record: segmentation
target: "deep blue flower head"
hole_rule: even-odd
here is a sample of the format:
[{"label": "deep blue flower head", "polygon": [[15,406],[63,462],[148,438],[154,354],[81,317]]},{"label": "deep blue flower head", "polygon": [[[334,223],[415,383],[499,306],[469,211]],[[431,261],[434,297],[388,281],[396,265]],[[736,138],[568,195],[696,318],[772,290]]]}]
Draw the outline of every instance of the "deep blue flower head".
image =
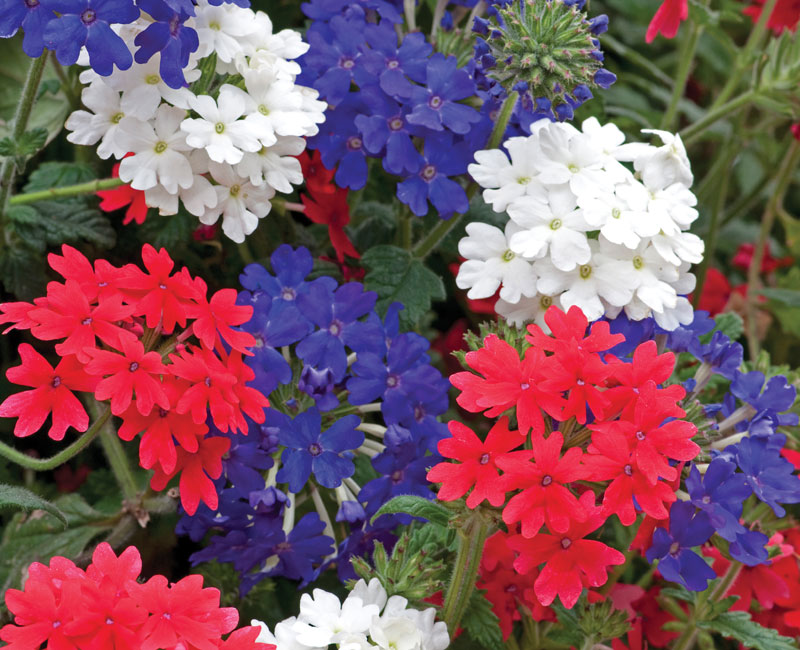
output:
[{"label": "deep blue flower head", "polygon": [[352,349],[359,354],[368,353],[384,358],[392,341],[399,333],[399,312],[404,308],[402,304],[395,302],[390,305],[383,320],[374,312],[370,313],[365,320],[353,325],[353,334]]},{"label": "deep blue flower head", "polygon": [[709,364],[714,372],[732,380],[743,361],[743,347],[738,343],[732,342],[729,337],[720,331],[715,331],[709,343],[703,345],[697,339],[690,342],[688,350],[697,358]]},{"label": "deep blue flower head", "polygon": [[308,31],[307,37],[310,47],[309,51],[303,56],[301,65],[307,68],[298,80],[303,83],[310,83],[320,94],[320,98],[334,106],[338,106],[349,92],[362,51],[365,46],[365,22],[336,15],[326,24],[317,24],[314,29]]},{"label": "deep blue flower head", "polygon": [[669,531],[663,528],[655,528],[652,546],[645,554],[649,562],[659,559],[658,570],[665,579],[679,584],[692,591],[702,591],[706,589],[708,580],[716,578],[715,572],[704,560],[690,549],[706,542],[715,531],[707,513],[703,511],[696,511],[693,504],[679,501],[672,504],[670,511]]},{"label": "deep blue flower head", "polygon": [[630,356],[638,345],[646,341],[653,339],[655,334],[655,323],[654,319],[649,317],[639,320],[635,320],[629,319],[623,310],[618,316],[613,319],[609,320],[609,327],[612,334],[622,333],[626,339],[621,343],[611,348],[608,352],[619,358],[624,358]]},{"label": "deep blue flower head", "polygon": [[380,88],[370,87],[361,91],[361,98],[368,109],[370,115],[360,114],[355,116],[354,123],[362,137],[364,147],[371,156],[383,156],[383,166],[388,172],[398,175],[418,172],[421,161],[412,139],[414,135],[418,135],[422,129],[407,123],[407,108],[386,95]]},{"label": "deep blue flower head", "polygon": [[347,365],[347,354],[344,346],[352,339],[354,322],[372,310],[377,298],[377,293],[364,291],[361,284],[353,282],[341,286],[334,292],[332,301],[326,290],[320,286],[311,287],[308,293],[298,297],[299,306],[303,312],[319,329],[301,341],[297,347],[297,354],[304,362],[319,369],[326,368],[331,369],[335,381],[339,381],[343,378]]},{"label": "deep blue flower head", "polygon": [[420,166],[420,171],[397,185],[397,195],[400,201],[409,206],[414,215],[423,216],[427,214],[429,200],[437,210],[441,218],[448,219],[456,212],[462,213],[467,211],[469,204],[466,193],[461,185],[447,177],[463,174],[471,157],[463,143],[456,144],[451,136],[444,134],[436,137],[428,137]]},{"label": "deep blue flower head", "polygon": [[47,22],[55,17],[52,11],[42,6],[41,2],[34,1],[6,0],[0,0],[0,38],[11,38],[21,27],[24,32],[22,47],[25,54],[32,58],[37,58],[42,54],[44,47],[43,33]]},{"label": "deep blue flower head", "polygon": [[745,500],[753,493],[742,473],[736,473],[736,464],[719,457],[712,460],[702,478],[696,466],[692,466],[689,476],[686,480],[686,486],[691,498],[691,503],[708,514],[712,525],[719,535],[730,542],[736,541],[737,536],[744,532],[744,528],[739,522]]},{"label": "deep blue flower head", "polygon": [[383,18],[393,23],[403,23],[402,6],[402,1],[398,0],[311,0],[302,4],[301,8],[304,14],[316,22],[330,21],[336,15],[350,15],[354,12],[358,12],[362,15],[366,15],[366,11],[375,11]]},{"label": "deep blue flower head", "polygon": [[314,399],[317,407],[321,411],[327,411],[332,409],[339,405],[339,401],[334,391],[335,385],[333,373],[328,367],[322,370],[318,370],[309,366],[304,366],[302,373],[298,382],[298,389],[306,393]]},{"label": "deep blue flower head", "polygon": [[765,563],[769,561],[769,555],[766,548],[768,541],[768,537],[759,531],[743,529],[733,542],[729,546],[729,552],[732,558],[748,566],[754,566]]},{"label": "deep blue flower head", "polygon": [[279,432],[279,441],[285,448],[281,457],[281,466],[276,477],[278,481],[288,483],[291,491],[296,493],[302,490],[312,473],[319,484],[325,487],[334,488],[341,484],[343,479],[353,475],[355,468],[351,459],[344,456],[343,453],[357,449],[364,442],[364,433],[355,429],[361,423],[357,415],[349,415],[338,420],[326,431],[321,433],[321,416],[318,409],[312,408],[291,419],[287,417]]},{"label": "deep blue flower head", "polygon": [[785,411],[792,407],[796,398],[796,388],[787,381],[786,377],[779,375],[770,378],[764,387],[764,374],[759,371],[753,371],[745,373],[736,372],[730,386],[730,391],[741,400],[749,404],[757,411],[769,410],[776,412]]},{"label": "deep blue flower head", "polygon": [[184,24],[194,13],[193,4],[189,2],[187,7],[180,6],[188,3],[172,0],[138,0],[139,6],[153,18],[153,22],[135,37],[134,44],[139,47],[135,55],[135,60],[139,63],[145,63],[158,52],[160,52],[159,72],[164,81],[170,88],[179,88],[187,84],[182,70],[188,65],[190,54],[199,48],[199,39],[196,31]]},{"label": "deep blue flower head", "polygon": [[421,32],[414,32],[406,35],[398,48],[396,44],[397,37],[393,28],[384,22],[379,25],[369,24],[365,30],[366,40],[370,47],[363,52],[359,60],[360,65],[354,72],[355,80],[362,89],[375,83],[376,79],[382,91],[391,97],[400,100],[408,99],[415,87],[409,80],[425,84],[427,63],[433,49]]},{"label": "deep blue flower head", "polygon": [[325,525],[320,519],[318,513],[312,512],[307,514],[296,524],[286,540],[276,545],[272,549],[278,560],[278,564],[270,571],[268,575],[278,575],[297,580],[302,580],[305,584],[314,579],[315,575],[314,565],[320,563],[333,549],[332,539],[324,534]]},{"label": "deep blue flower head", "polygon": [[401,518],[394,515],[383,515],[375,520],[372,524],[366,523],[352,530],[350,535],[339,545],[337,556],[337,568],[338,576],[341,581],[358,578],[350,561],[351,556],[366,557],[371,560],[376,542],[380,542],[389,554],[392,550],[396,541],[396,537],[393,532],[401,522]]},{"label": "deep blue flower head", "polygon": [[260,426],[249,420],[249,432],[247,436],[239,434],[224,434],[215,430],[211,422],[209,429],[216,435],[227,437],[231,442],[230,448],[223,460],[223,471],[225,476],[233,485],[235,490],[244,498],[248,498],[250,492],[264,489],[264,480],[261,472],[270,468],[274,463],[270,454],[271,450],[262,443]]},{"label": "deep blue flower head", "polygon": [[326,115],[326,121],[320,132],[309,141],[309,147],[320,151],[322,161],[324,166],[329,169],[336,167],[335,182],[340,187],[345,187],[355,190],[363,188],[366,184],[368,171],[366,159],[367,151],[364,145],[363,136],[355,122],[356,116],[369,112],[360,94],[351,93],[333,110],[329,110]]},{"label": "deep blue flower head", "polygon": [[446,57],[440,53],[435,53],[427,62],[425,87],[416,87],[412,90],[410,101],[414,107],[408,118],[408,122],[440,132],[446,128],[455,133],[462,134],[469,133],[470,125],[480,120],[478,112],[474,108],[457,102],[475,94],[476,88],[474,80],[465,70],[459,69],[456,58],[452,56]]},{"label": "deep blue flower head", "polygon": [[60,16],[49,21],[44,29],[43,38],[45,45],[49,48],[55,50],[56,58],[61,65],[71,65],[76,62],[83,46],[87,48],[92,69],[101,76],[111,75],[114,66],[121,70],[129,69],[133,60],[131,53],[124,41],[111,29],[110,24],[130,24],[139,17],[140,12],[132,0],[42,0],[42,6],[49,11],[57,12]]},{"label": "deep blue flower head", "polygon": [[675,353],[688,351],[690,346],[693,342],[699,346],[699,337],[713,330],[716,324],[714,320],[708,315],[708,311],[694,311],[694,317],[692,323],[688,325],[680,326],[674,330],[669,331],[656,327],[657,334],[658,333],[667,335],[667,348]]},{"label": "deep blue flower head", "polygon": [[769,505],[778,517],[784,517],[787,511],[779,504],[800,503],[800,478],[794,474],[794,466],[779,453],[786,439],[784,435],[774,435],[768,438],[761,436],[745,438],[725,451],[732,454],[749,485],[758,498]]},{"label": "deep blue flower head", "polygon": [[283,508],[287,506],[288,497],[284,492],[274,487],[269,487],[264,489],[250,492],[248,500],[249,505],[259,514],[277,517],[283,512]]},{"label": "deep blue flower head", "polygon": [[355,524],[356,523],[366,521],[366,513],[362,505],[357,501],[348,500],[341,503],[335,519],[338,522],[346,521],[346,522]]}]

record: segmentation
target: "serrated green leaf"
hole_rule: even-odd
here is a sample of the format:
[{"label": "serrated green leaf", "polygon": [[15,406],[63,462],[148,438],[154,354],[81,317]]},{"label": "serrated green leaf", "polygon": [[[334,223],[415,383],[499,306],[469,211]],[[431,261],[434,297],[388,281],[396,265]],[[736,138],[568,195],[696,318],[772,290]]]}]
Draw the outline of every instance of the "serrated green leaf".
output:
[{"label": "serrated green leaf", "polygon": [[499,625],[499,620],[492,610],[492,605],[485,595],[485,590],[474,589],[461,622],[462,626],[473,640],[485,648],[492,650],[503,647],[503,640]]},{"label": "serrated green leaf", "polygon": [[67,202],[47,201],[41,201],[34,204],[43,216],[41,224],[46,239],[49,244],[54,245],[82,240],[90,242],[101,248],[112,248],[116,242],[116,234],[107,216],[97,209],[85,207],[81,208]]},{"label": "serrated green leaf", "polygon": [[661,589],[659,593],[685,602],[694,603],[696,599],[695,594],[691,592],[679,585],[672,587],[665,587]]},{"label": "serrated green leaf", "polygon": [[0,140],[0,156],[8,157],[16,155],[16,143],[9,137],[5,137]]},{"label": "serrated green leaf", "polygon": [[54,162],[45,162],[40,165],[31,174],[23,189],[25,193],[37,192],[55,187],[60,187],[82,183],[96,179],[96,175],[89,165],[78,163]]},{"label": "serrated green leaf", "polygon": [[362,262],[368,270],[365,277],[365,287],[378,293],[377,309],[382,315],[393,302],[401,302],[405,307],[399,314],[401,325],[406,328],[411,328],[420,321],[431,308],[432,301],[446,299],[444,284],[440,277],[424,265],[422,261],[415,259],[409,251],[394,246],[382,245],[369,249],[362,257]]},{"label": "serrated green leaf", "polygon": [[29,301],[44,294],[48,279],[45,273],[42,259],[35,251],[21,243],[3,247],[0,251],[0,276],[7,291],[11,293],[19,299]]},{"label": "serrated green leaf", "polygon": [[796,650],[797,646],[793,639],[780,635],[776,630],[764,627],[752,620],[748,612],[737,611],[735,612],[726,612],[709,621],[702,621],[697,623],[700,628],[716,632],[727,638],[733,638],[741,643],[746,648],[754,648],[758,650]]},{"label": "serrated green leaf", "polygon": [[582,647],[584,640],[584,636],[580,628],[578,615],[575,608],[571,609],[566,609],[560,602],[556,601],[552,606],[561,625],[552,629],[547,635],[547,639],[564,645]]},{"label": "serrated green leaf", "polygon": [[66,528],[67,522],[66,515],[53,504],[30,491],[22,487],[18,486],[4,484],[0,484],[0,509],[7,507],[14,507],[28,511],[35,510],[43,510],[51,514],[61,520]]},{"label": "serrated green leaf", "polygon": [[741,337],[744,331],[744,325],[742,317],[738,314],[734,312],[726,312],[718,315],[714,318],[716,325],[715,330],[721,332],[727,336],[734,342]]},{"label": "serrated green leaf", "polygon": [[16,143],[17,155],[24,156],[32,156],[44,147],[47,140],[48,134],[46,129],[40,127],[25,131]]},{"label": "serrated green leaf", "polygon": [[164,247],[171,251],[189,241],[193,232],[198,226],[198,219],[180,209],[177,215],[165,216],[154,214],[150,214],[144,224],[139,227],[138,234],[141,240],[148,242],[158,249]]},{"label": "serrated green leaf", "polygon": [[759,293],[772,300],[774,300],[790,307],[800,307],[800,290],[787,289],[781,288],[765,288],[757,291]]},{"label": "serrated green leaf", "polygon": [[450,512],[444,507],[435,502],[416,495],[400,495],[392,499],[381,507],[373,517],[371,521],[373,521],[381,515],[386,514],[397,514],[402,513],[417,517],[423,518],[434,524],[446,527],[450,519]]}]

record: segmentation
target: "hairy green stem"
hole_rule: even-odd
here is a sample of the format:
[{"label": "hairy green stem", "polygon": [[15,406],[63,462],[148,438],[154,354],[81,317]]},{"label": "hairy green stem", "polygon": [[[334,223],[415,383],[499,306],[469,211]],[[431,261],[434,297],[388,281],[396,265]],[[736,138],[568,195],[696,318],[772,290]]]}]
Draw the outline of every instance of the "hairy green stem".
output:
[{"label": "hairy green stem", "polygon": [[416,18],[416,0],[404,0],[404,12],[409,33],[410,32],[417,31]]},{"label": "hairy green stem", "polygon": [[687,35],[682,43],[681,52],[672,93],[668,106],[662,117],[660,128],[664,130],[672,130],[678,111],[679,104],[684,96],[687,82],[694,62],[702,28],[697,22],[691,21]]},{"label": "hairy green stem", "polygon": [[[101,428],[100,441],[112,471],[121,489],[125,501],[132,502],[138,502],[140,497],[139,490],[134,477],[124,448],[111,421],[107,417]],[[96,401],[89,405],[89,410],[96,413],[100,406]]]},{"label": "hairy green stem", "polygon": [[10,198],[9,205],[15,205],[31,203],[43,200],[76,196],[86,194],[92,194],[98,191],[106,190],[116,188],[126,183],[118,178],[110,178],[106,179],[100,179],[83,183],[67,186],[50,188],[35,192],[16,195]]},{"label": "hairy green stem", "polygon": [[85,449],[99,433],[111,414],[107,407],[104,412],[97,417],[91,427],[76,440],[56,455],[45,459],[39,459],[33,458],[17,450],[10,446],[0,442],[0,455],[25,468],[37,471],[46,471],[51,470],[61,465]]},{"label": "hairy green stem", "polygon": [[442,613],[442,617],[447,625],[448,632],[453,639],[461,620],[468,606],[470,598],[474,590],[484,546],[489,530],[489,524],[479,512],[473,512],[470,519],[459,534],[459,545],[454,569],[446,593]]},{"label": "hairy green stem", "polygon": [[[464,214],[457,214],[445,221],[440,221],[414,248],[413,253],[416,258],[423,259],[434,250],[439,243],[445,238],[458,223]],[[502,141],[513,111],[519,97],[519,93],[514,91],[505,99],[496,123],[491,134],[486,147],[488,149],[496,149]],[[472,181],[467,190],[467,196],[470,200],[478,189],[478,185]]]},{"label": "hairy green stem", "polygon": [[692,124],[680,132],[681,139],[687,144],[702,134],[705,129],[716,122],[741,108],[747,104],[759,94],[754,90],[749,90],[734,99],[715,109],[709,111],[703,118]]},{"label": "hairy green stem", "polygon": [[751,31],[744,48],[738,56],[733,70],[728,78],[727,82],[709,109],[714,110],[727,101],[739,85],[752,57],[761,46],[766,33],[768,20],[777,4],[777,0],[766,0],[763,6],[758,20]]},{"label": "hairy green stem", "polygon": [[757,334],[757,291],[760,287],[760,271],[765,252],[765,248],[777,214],[782,208],[784,198],[792,179],[795,169],[800,161],[800,144],[797,140],[791,139],[791,143],[783,159],[776,177],[776,186],[766,206],[761,219],[761,227],[747,276],[746,312],[747,318],[747,335],[748,347],[751,360],[755,361],[758,355],[760,347]]},{"label": "hairy green stem", "polygon": [[[16,108],[11,135],[12,141],[17,142],[26,131],[47,61],[47,49],[41,56],[32,60],[25,80],[20,98]],[[0,171],[0,224],[4,222],[6,217],[6,208],[16,172],[16,162],[12,156],[4,158]]]}]

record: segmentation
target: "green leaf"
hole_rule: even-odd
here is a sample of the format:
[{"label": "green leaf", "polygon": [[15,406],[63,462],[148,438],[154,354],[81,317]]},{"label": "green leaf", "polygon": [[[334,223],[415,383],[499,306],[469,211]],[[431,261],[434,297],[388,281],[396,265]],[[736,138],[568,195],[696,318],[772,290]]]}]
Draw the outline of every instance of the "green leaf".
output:
[{"label": "green leaf", "polygon": [[37,297],[44,295],[48,279],[44,271],[44,265],[39,254],[24,244],[24,240],[4,247],[0,251],[0,276],[7,291],[15,295],[18,299],[30,301]]},{"label": "green leaf", "polygon": [[461,624],[472,639],[482,646],[491,650],[503,647],[503,640],[499,625],[499,620],[492,610],[492,605],[485,595],[485,590],[475,589],[471,596],[464,615]]},{"label": "green leaf", "polygon": [[674,587],[666,587],[661,589],[659,593],[662,595],[668,596],[685,602],[694,603],[696,598],[694,594],[678,584]]},{"label": "green leaf", "polygon": [[191,240],[192,233],[199,225],[197,218],[180,209],[176,215],[165,216],[149,213],[145,223],[138,228],[139,239],[148,242],[158,249],[163,247],[171,251]]},{"label": "green leaf", "polygon": [[800,290],[796,290],[780,288],[764,288],[757,291],[759,293],[772,300],[774,300],[790,307],[800,307]]},{"label": "green leaf", "polygon": [[714,318],[716,325],[715,330],[721,332],[727,336],[734,342],[741,337],[744,331],[744,325],[742,317],[738,314],[734,312],[726,312],[718,315]]},{"label": "green leaf", "polygon": [[31,174],[23,189],[25,193],[37,192],[55,187],[62,187],[96,180],[97,176],[89,165],[78,163],[54,162],[45,162],[40,165]]},{"label": "green leaf", "polygon": [[797,646],[792,638],[780,635],[776,630],[764,627],[752,620],[749,613],[740,611],[723,613],[710,621],[702,621],[697,623],[698,627],[716,632],[727,638],[733,638],[741,643],[746,648],[754,648],[758,650],[796,650]]},{"label": "green leaf", "polygon": [[[31,60],[22,50],[22,33],[13,38],[0,40],[0,95],[0,139],[10,135],[14,115]],[[31,131],[40,127],[47,131],[47,141],[53,140],[63,128],[64,123],[70,110],[70,106],[64,94],[60,91],[41,95],[34,104],[28,127]],[[44,71],[43,81],[48,89],[57,87],[47,82],[53,81],[60,90],[60,84],[52,61],[48,61]]]},{"label": "green leaf", "polygon": [[408,514],[415,517],[420,517],[440,526],[447,526],[450,519],[450,511],[437,503],[415,495],[400,495],[392,499],[380,508],[373,517],[371,521],[384,514],[396,514],[401,513]]},{"label": "green leaf", "polygon": [[579,617],[575,608],[567,610],[560,602],[556,601],[552,605],[561,626],[552,629],[547,635],[547,639],[564,645],[582,647],[584,640],[584,636],[579,623]]},{"label": "green leaf", "polygon": [[430,309],[433,300],[444,300],[446,297],[444,284],[439,276],[425,266],[422,261],[415,259],[409,251],[394,246],[383,245],[370,248],[362,257],[362,262],[368,271],[365,277],[365,287],[378,293],[377,309],[382,314],[394,302],[401,302],[405,308],[399,314],[402,327],[410,328],[419,323]]},{"label": "green leaf", "polygon": [[44,217],[40,223],[46,240],[51,245],[55,245],[82,240],[90,242],[101,248],[112,248],[116,242],[116,234],[108,218],[97,209],[77,206],[73,202],[41,201],[34,204]]},{"label": "green leaf", "polygon": [[39,509],[48,512],[62,521],[65,528],[67,525],[67,520],[65,514],[55,506],[32,492],[19,486],[0,484],[0,508],[9,507],[19,508],[28,511]]}]

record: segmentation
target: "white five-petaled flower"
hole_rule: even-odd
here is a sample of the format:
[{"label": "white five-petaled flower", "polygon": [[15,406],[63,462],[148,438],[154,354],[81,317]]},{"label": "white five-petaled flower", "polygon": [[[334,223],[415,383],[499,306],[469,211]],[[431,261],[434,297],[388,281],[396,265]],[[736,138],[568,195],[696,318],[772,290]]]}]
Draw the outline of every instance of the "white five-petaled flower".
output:
[{"label": "white five-petaled flower", "polygon": [[223,3],[219,5],[211,5],[205,0],[198,0],[193,21],[193,26],[197,32],[199,41],[199,47],[196,54],[199,58],[203,58],[215,52],[218,60],[224,63],[231,63],[237,55],[244,52],[244,39],[254,34],[258,28],[258,24],[255,19],[255,14],[251,9],[239,7],[231,3]]},{"label": "white five-petaled flower", "polygon": [[246,179],[239,177],[228,164],[211,163],[210,168],[211,175],[218,184],[214,186],[217,197],[216,205],[208,209],[199,218],[204,225],[214,225],[222,216],[222,231],[236,243],[242,243],[247,235],[251,234],[256,228],[259,220],[268,214],[271,208],[270,200],[275,194],[274,189],[267,185],[255,186]]},{"label": "white five-petaled flower", "polygon": [[241,90],[232,86],[226,85],[221,88],[217,101],[206,95],[196,96],[189,100],[191,108],[202,117],[188,118],[181,123],[181,128],[186,134],[186,142],[192,147],[205,149],[213,162],[235,164],[242,160],[244,152],[255,152],[265,145],[264,139],[273,144],[277,141],[273,136],[270,142],[269,134],[261,132],[245,119],[241,119],[246,110],[246,102]]},{"label": "white five-petaled flower", "polygon": [[511,159],[500,149],[484,150],[476,152],[475,157],[476,162],[468,165],[468,172],[478,184],[485,188],[483,195],[485,202],[491,204],[496,212],[504,212],[510,204],[521,197],[535,195],[542,191],[542,186],[535,178],[538,174],[534,162],[537,155],[536,136],[510,138],[504,144]]},{"label": "white five-petaled flower", "polygon": [[79,110],[72,113],[64,125],[70,132],[66,139],[74,144],[93,145],[101,141],[97,151],[99,157],[106,159],[112,156],[120,158],[129,151],[119,140],[121,122],[126,116],[120,105],[120,93],[98,78],[82,91],[81,100],[90,111]]},{"label": "white five-petaled flower", "polygon": [[178,193],[178,187],[189,188],[193,182],[192,168],[187,156],[190,146],[186,143],[185,134],[178,128],[185,115],[185,110],[163,104],[158,110],[152,125],[133,118],[124,118],[121,123],[119,141],[124,150],[135,154],[122,160],[119,170],[120,179],[131,184],[134,189],[145,190],[152,188],[159,184],[170,194]]}]

